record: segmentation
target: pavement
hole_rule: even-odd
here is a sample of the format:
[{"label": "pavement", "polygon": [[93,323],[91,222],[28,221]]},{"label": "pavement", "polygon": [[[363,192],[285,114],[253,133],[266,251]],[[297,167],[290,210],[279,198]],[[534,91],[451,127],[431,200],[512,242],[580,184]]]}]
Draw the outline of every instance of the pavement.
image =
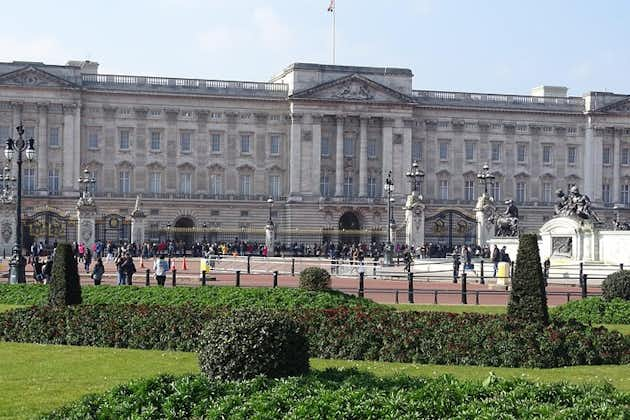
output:
[{"label": "pavement", "polygon": [[[273,287],[273,271],[279,271],[277,282],[278,287],[298,287],[299,270],[309,266],[318,265],[331,271],[330,261],[324,259],[306,258],[265,259],[256,257],[250,259],[250,274],[247,274],[247,257],[229,257],[217,261],[214,268],[207,273],[207,287],[234,286],[236,279],[236,270],[240,271],[240,287]],[[365,269],[364,288],[364,296],[380,303],[408,303],[409,299],[407,275],[400,266],[390,267],[386,271],[368,264]],[[413,303],[425,304],[462,304],[461,277],[457,284],[453,283],[452,272],[437,276],[435,272],[430,275],[415,274],[413,284]],[[486,278],[486,284],[480,284],[477,276],[466,284],[468,305],[506,305],[510,295],[505,286],[497,285],[496,279]],[[359,285],[358,265],[345,264],[332,266],[331,288],[357,296]],[[186,264],[182,258],[175,258],[171,261],[176,270],[176,286],[195,287],[200,286],[200,258],[186,258]],[[563,284],[547,286],[548,302],[549,306],[556,306],[580,298],[580,289],[577,285]],[[145,286],[148,269],[150,286],[156,285],[152,271],[153,259],[143,260],[135,257],[137,272],[133,277],[133,285]],[[113,262],[105,262],[105,274],[102,284],[116,285],[116,272]],[[79,269],[82,285],[91,285],[93,281],[80,262]],[[34,282],[32,274],[32,266],[27,266],[27,282]],[[588,294],[599,294],[602,290],[598,287],[588,287]],[[168,272],[166,287],[172,287],[172,272]],[[293,266],[295,275],[290,275]]]}]

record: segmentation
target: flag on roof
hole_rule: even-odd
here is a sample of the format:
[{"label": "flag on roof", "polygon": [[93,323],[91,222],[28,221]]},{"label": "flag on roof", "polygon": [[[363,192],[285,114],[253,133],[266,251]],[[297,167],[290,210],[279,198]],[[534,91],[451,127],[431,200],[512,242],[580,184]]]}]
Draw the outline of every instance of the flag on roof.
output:
[{"label": "flag on roof", "polygon": [[334,11],[335,5],[335,0],[330,0],[330,3],[328,8],[327,11],[332,12]]}]

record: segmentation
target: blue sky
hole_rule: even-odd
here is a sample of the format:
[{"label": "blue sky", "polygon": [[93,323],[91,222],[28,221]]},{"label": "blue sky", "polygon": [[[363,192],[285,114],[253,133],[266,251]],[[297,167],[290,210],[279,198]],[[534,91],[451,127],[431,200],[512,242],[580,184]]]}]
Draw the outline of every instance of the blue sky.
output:
[{"label": "blue sky", "polygon": [[[570,95],[579,95],[590,90],[605,90],[630,94],[630,2],[621,0],[597,1],[546,0],[508,1],[395,0],[386,1],[336,0],[337,64],[407,67],[414,72],[414,88],[421,89],[528,94],[532,87],[543,84],[568,86]],[[0,31],[0,61],[31,60],[61,65],[70,59],[89,59],[100,62],[100,72],[234,80],[266,80],[293,61],[329,63],[331,59],[331,14],[326,11],[329,0],[170,0],[46,1],[3,1]]]}]

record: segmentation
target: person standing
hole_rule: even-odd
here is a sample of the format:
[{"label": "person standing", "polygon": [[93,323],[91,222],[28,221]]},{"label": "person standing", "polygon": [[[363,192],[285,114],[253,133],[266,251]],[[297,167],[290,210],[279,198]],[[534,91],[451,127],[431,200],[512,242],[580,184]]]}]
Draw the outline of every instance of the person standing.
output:
[{"label": "person standing", "polygon": [[95,265],[92,272],[91,277],[94,281],[94,285],[97,286],[101,284],[101,281],[105,271],[104,265],[101,257],[98,257]]},{"label": "person standing", "polygon": [[44,280],[44,284],[46,284],[50,283],[52,276],[52,271],[53,259],[52,255],[48,255],[47,258],[46,262],[43,269]]},{"label": "person standing", "polygon": [[154,261],[153,269],[158,286],[165,286],[166,274],[169,269],[168,263],[165,259],[163,252],[159,257],[159,258]]},{"label": "person standing", "polygon": [[84,255],[84,267],[86,272],[89,273],[93,255],[91,250],[90,248],[86,246],[85,248]]},{"label": "person standing", "polygon": [[117,285],[125,285],[125,273],[123,267],[122,269],[122,265],[125,260],[125,258],[123,254],[119,251],[115,259],[114,258],[114,263],[116,267],[117,273]]},{"label": "person standing", "polygon": [[124,273],[124,279],[126,279],[125,284],[128,285],[132,285],[132,275],[136,272],[136,268],[131,254],[127,252],[121,265],[121,268]]},{"label": "person standing", "polygon": [[493,277],[497,277],[496,276],[498,269],[498,264],[501,260],[501,255],[499,250],[496,244],[493,247],[491,258],[493,265],[493,271],[494,269]]}]

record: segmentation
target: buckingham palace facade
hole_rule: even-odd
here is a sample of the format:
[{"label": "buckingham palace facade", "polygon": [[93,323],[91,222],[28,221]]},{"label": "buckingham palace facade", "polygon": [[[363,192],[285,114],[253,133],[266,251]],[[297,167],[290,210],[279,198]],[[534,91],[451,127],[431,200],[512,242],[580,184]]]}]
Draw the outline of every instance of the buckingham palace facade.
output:
[{"label": "buckingham palace facade", "polygon": [[[394,179],[394,219],[402,223],[402,197],[410,190],[404,175],[415,160],[426,174],[421,188],[426,204],[426,237],[440,242],[445,234],[465,242],[474,241],[473,207],[481,189],[476,176],[485,162],[496,177],[490,191],[498,203],[510,197],[520,207],[522,227],[535,230],[551,216],[556,190],[576,185],[591,198],[604,220],[614,217],[613,204],[628,205],[630,201],[630,96],[592,91],[580,97],[568,97],[566,87],[543,86],[533,89],[530,95],[490,94],[412,89],[413,73],[408,69],[294,63],[267,82],[230,81],[99,74],[97,62],[73,61],[63,65],[23,62],[0,63],[0,139],[16,136],[15,127],[22,121],[26,136],[35,138],[37,159],[25,165],[23,179],[25,219],[46,213],[60,216],[56,232],[38,231],[37,235],[60,235],[64,223],[72,220],[80,187],[78,179],[87,168],[96,181],[92,188],[102,222],[116,218],[115,228],[127,220],[140,194],[150,237],[169,229],[187,229],[199,236],[220,232],[249,232],[263,227],[269,216],[268,197],[275,198],[271,214],[282,235],[309,233],[314,241],[340,229],[382,235],[387,221],[387,200],[383,200],[383,184],[390,170]],[[456,226],[446,226],[453,222],[451,210],[461,216]]]}]

